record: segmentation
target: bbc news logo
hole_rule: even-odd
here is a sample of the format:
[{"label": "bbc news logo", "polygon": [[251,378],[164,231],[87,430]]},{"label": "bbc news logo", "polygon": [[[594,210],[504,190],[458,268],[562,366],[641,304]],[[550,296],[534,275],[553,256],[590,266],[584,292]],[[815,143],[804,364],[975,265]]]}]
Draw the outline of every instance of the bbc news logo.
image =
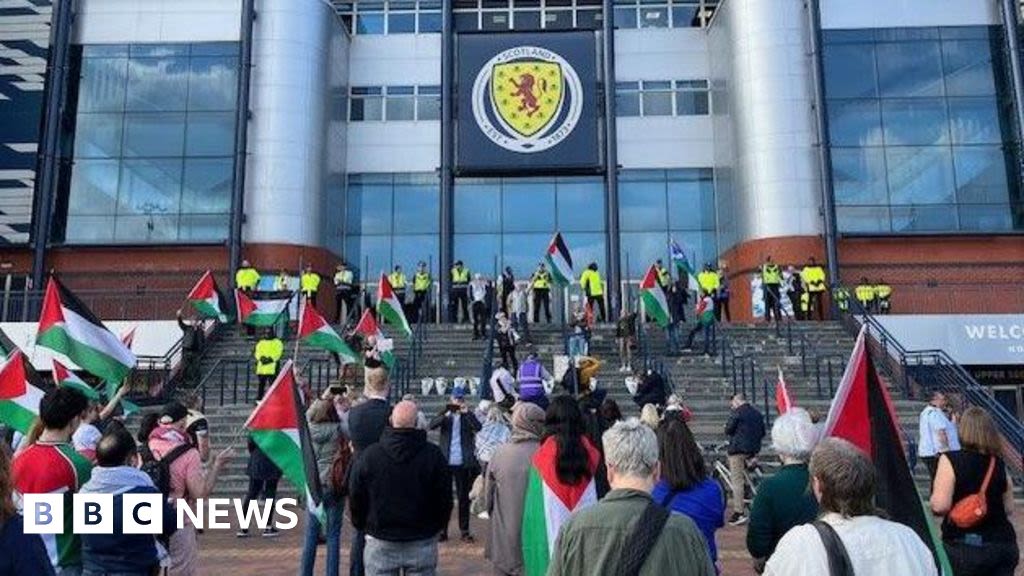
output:
[{"label": "bbc news logo", "polygon": [[[197,529],[231,529],[230,517],[234,514],[237,527],[249,529],[254,524],[257,529],[269,529],[274,518],[273,527],[279,530],[288,530],[297,527],[298,516],[292,509],[298,506],[297,499],[285,498],[259,503],[252,500],[246,508],[242,499],[213,498],[197,500],[193,508],[186,500],[177,499],[175,509],[177,529],[185,527],[186,521]],[[113,534],[115,513],[114,494],[74,494],[71,509],[73,534]],[[122,494],[122,534],[162,534],[164,525],[164,497],[160,494]],[[25,534],[64,534],[65,528],[65,494],[23,494],[22,501]]]}]

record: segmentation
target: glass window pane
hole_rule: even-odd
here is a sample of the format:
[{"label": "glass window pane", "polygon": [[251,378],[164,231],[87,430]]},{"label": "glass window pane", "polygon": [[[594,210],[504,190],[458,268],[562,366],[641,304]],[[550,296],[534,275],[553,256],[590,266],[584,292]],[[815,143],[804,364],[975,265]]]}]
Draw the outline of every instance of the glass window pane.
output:
[{"label": "glass window pane", "polygon": [[889,210],[887,206],[858,207],[840,206],[836,208],[837,218],[837,226],[840,232],[851,233],[884,233],[891,232]]},{"label": "glass window pane", "polygon": [[942,43],[943,61],[947,93],[952,96],[983,96],[996,94],[995,76],[993,72],[992,49],[989,41],[973,41],[963,40],[957,41],[947,40]]},{"label": "glass window pane", "polygon": [[124,157],[159,157],[182,156],[184,149],[185,113],[162,113],[150,114],[127,114],[125,118],[124,139]]},{"label": "glass window pane", "polygon": [[122,127],[123,114],[79,114],[76,121],[74,152],[75,158],[115,158],[121,156]]},{"label": "glass window pane", "polygon": [[389,96],[386,100],[386,117],[387,121],[410,121],[414,119],[414,107],[415,101],[413,97],[398,96]]},{"label": "glass window pane", "polygon": [[699,10],[699,5],[673,5],[672,10],[672,26],[676,28],[696,27],[700,27],[700,20],[698,16]]},{"label": "glass window pane", "polygon": [[830,141],[833,146],[879,146],[883,144],[880,112],[878,100],[831,100],[826,103],[829,120]]},{"label": "glass window pane", "polygon": [[356,97],[354,96],[350,99],[351,109],[350,121],[379,121],[383,119],[383,99],[380,97]]},{"label": "glass window pane", "polygon": [[127,58],[84,58],[82,64],[78,108],[78,112],[120,111],[124,110],[128,62]]},{"label": "glass window pane", "polygon": [[601,231],[605,230],[604,185],[601,180],[587,182],[568,182],[558,181],[557,186],[557,229],[564,232],[577,231]]},{"label": "glass window pane", "polygon": [[440,120],[440,97],[431,95],[425,96],[422,95],[417,98],[417,119],[421,121],[436,120]]},{"label": "glass window pane", "polygon": [[670,180],[667,184],[669,228],[673,230],[715,230],[715,213],[714,186],[709,174],[699,170],[688,171],[688,176],[681,181]]},{"label": "glass window pane", "polygon": [[236,102],[237,78],[237,58],[231,57],[211,57],[197,58],[193,57],[191,61],[191,70],[188,103],[189,110],[234,110]]},{"label": "glass window pane", "polygon": [[903,147],[886,149],[886,156],[891,204],[940,204],[951,203],[954,198],[954,182],[951,150],[946,147]]},{"label": "glass window pane", "polygon": [[546,232],[553,233],[555,229],[555,186],[553,181],[510,181],[506,180],[503,187],[502,198],[503,213],[502,218],[504,232]]},{"label": "glass window pane", "polygon": [[114,213],[120,175],[120,169],[118,160],[77,160],[74,164],[70,186],[68,214],[90,214],[101,215]]},{"label": "glass window pane", "polygon": [[437,33],[441,32],[442,25],[442,21],[440,12],[421,12],[419,15],[419,33]]},{"label": "glass window pane", "polygon": [[516,30],[536,30],[541,28],[541,15],[540,11],[515,11],[513,14],[513,28]]},{"label": "glass window pane", "polygon": [[622,233],[620,237],[620,247],[622,268],[630,279],[639,279],[656,259],[668,260],[668,236],[666,232],[662,232]]},{"label": "glass window pane", "polygon": [[823,59],[825,93],[828,98],[863,98],[876,97],[878,93],[876,73],[875,46],[868,44],[850,44],[846,45],[828,45],[824,48]]},{"label": "glass window pane", "polygon": [[396,232],[404,234],[437,233],[439,229],[439,186],[435,185],[395,185],[394,227]]},{"label": "glass window pane", "polygon": [[[959,144],[999,144],[1003,142],[1003,127],[1000,121],[999,107],[996,98],[952,98],[948,99],[951,130],[953,142]],[[1006,140],[1011,139],[1008,134]]]},{"label": "glass window pane", "polygon": [[953,152],[957,186],[957,200],[962,203],[1008,203],[1011,196],[1008,184],[1008,170],[1014,163],[1008,161],[1008,154],[998,146],[973,146],[969,147],[954,147]]},{"label": "glass window pane", "polygon": [[885,145],[891,146],[947,144],[949,140],[949,134],[945,100],[941,99],[930,99],[918,98],[901,100],[882,100],[882,111]]},{"label": "glass window pane", "polygon": [[473,11],[469,12],[454,12],[454,27],[457,32],[477,30],[479,29],[479,12]]},{"label": "glass window pane", "polygon": [[630,181],[620,182],[620,225],[622,230],[633,231],[656,230],[667,230],[666,212],[666,185],[663,179],[654,181]]},{"label": "glass window pane", "polygon": [[171,58],[134,58],[129,61],[128,70],[127,99],[126,108],[130,111],[181,111],[186,110],[189,73],[189,61],[187,57],[175,57]]},{"label": "glass window pane", "polygon": [[388,34],[411,33],[415,33],[416,17],[415,13],[390,13],[388,17]]},{"label": "glass window pane", "polygon": [[[502,257],[499,263],[500,267],[511,266],[517,278],[526,279],[540,262],[551,239],[551,234],[547,233],[527,234],[513,234],[505,233],[502,239]],[[493,264],[480,271],[488,276],[493,276]],[[574,246],[572,246],[574,260],[579,258]],[[576,269],[581,269],[578,264]]]},{"label": "glass window pane", "polygon": [[376,275],[381,271],[391,269],[391,248],[392,238],[388,236],[346,236],[346,259],[357,267],[363,280],[373,281]]},{"label": "glass window pane", "polygon": [[410,282],[415,273],[418,262],[422,261],[427,263],[435,279],[438,277],[439,255],[439,239],[437,234],[431,235],[398,235],[393,238],[392,266],[401,265]]},{"label": "glass window pane", "polygon": [[454,257],[456,261],[461,260],[472,273],[480,273],[489,276],[494,274],[496,262],[500,264],[501,250],[501,237],[497,234],[455,234],[453,243]]},{"label": "glass window pane", "polygon": [[642,93],[643,105],[643,116],[671,116],[673,112],[672,105],[672,93],[669,91],[646,91]]},{"label": "glass window pane", "polygon": [[616,28],[625,29],[637,28],[637,12],[635,7],[616,7],[614,10],[614,24]]},{"label": "glass window pane", "polygon": [[[565,238],[566,243],[571,247],[575,270],[580,271],[591,262],[597,263],[603,279],[607,282],[608,276],[606,256],[607,251],[605,234],[601,233],[566,233]],[[524,275],[532,273],[532,268],[524,270]]]},{"label": "glass window pane", "polygon": [[158,44],[138,43],[129,46],[130,52],[130,56],[133,58],[141,57],[158,58],[180,56],[187,56],[190,51],[190,45],[186,44]]},{"label": "glass window pane", "polygon": [[568,30],[573,28],[572,10],[549,10],[545,11],[544,16],[545,28],[549,30]]},{"label": "glass window pane", "polygon": [[230,207],[234,166],[233,159],[185,159],[181,209],[182,213],[211,214],[226,214],[230,212]]},{"label": "glass window pane", "polygon": [[383,13],[367,13],[359,12],[356,17],[357,29],[357,34],[384,34],[384,17]]},{"label": "glass window pane", "polygon": [[680,90],[676,92],[676,114],[680,116],[699,115],[708,115],[710,112],[709,99],[709,93],[705,91]]},{"label": "glass window pane", "polygon": [[500,231],[501,221],[501,208],[500,187],[496,181],[477,183],[464,183],[456,182],[454,193],[454,227],[456,233],[477,232],[493,232]]},{"label": "glass window pane", "polygon": [[230,216],[226,214],[182,214],[179,220],[178,240],[182,241],[201,242],[221,242],[227,239],[229,235]]},{"label": "glass window pane", "polygon": [[190,113],[188,119],[186,145],[186,156],[228,156],[234,153],[235,122],[234,113],[212,112]]},{"label": "glass window pane", "polygon": [[835,199],[838,205],[880,205],[888,203],[887,178],[884,148],[832,148],[831,153]]},{"label": "glass window pane", "polygon": [[601,29],[603,25],[603,21],[602,12],[599,10],[585,10],[579,9],[576,13],[576,27],[580,29],[592,29],[594,30]]},{"label": "glass window pane", "polygon": [[66,228],[65,241],[69,243],[100,243],[114,241],[114,216],[87,216],[69,215]]},{"label": "glass window pane", "polygon": [[929,232],[952,231],[957,230],[957,210],[955,206],[951,205],[913,206],[895,206],[891,207],[892,217],[893,232]]},{"label": "glass window pane", "polygon": [[87,45],[82,45],[82,53],[84,58],[127,58],[129,54],[129,49],[128,45],[120,44],[89,44]]},{"label": "glass window pane", "polygon": [[895,44],[878,44],[877,49],[880,94],[884,97],[919,97],[943,95],[942,61],[938,42],[908,42]]},{"label": "glass window pane", "polygon": [[1013,221],[1011,209],[1007,203],[1002,205],[959,205],[960,229],[965,231],[992,232],[1013,230]]},{"label": "glass window pane", "polygon": [[389,234],[392,230],[392,184],[350,184],[348,196],[347,219],[347,227],[346,232],[350,234]]},{"label": "glass window pane", "polygon": [[183,162],[179,159],[164,160],[144,159],[123,160],[117,211],[119,215],[153,214],[158,215],[177,214],[180,210]]},{"label": "glass window pane", "polygon": [[504,30],[508,30],[510,26],[510,19],[507,11],[500,12],[484,12],[482,15],[482,30],[493,30],[497,31]]},{"label": "glass window pane", "polygon": [[205,42],[191,44],[191,54],[193,58],[203,56],[237,56],[239,54],[240,46],[238,42]]},{"label": "glass window pane", "polygon": [[615,95],[616,99],[616,115],[621,117],[640,116],[640,96],[638,91],[621,91],[617,90]]},{"label": "glass window pane", "polygon": [[640,11],[640,27],[645,28],[663,28],[668,27],[668,8],[660,6],[658,7],[649,7],[641,6]]}]

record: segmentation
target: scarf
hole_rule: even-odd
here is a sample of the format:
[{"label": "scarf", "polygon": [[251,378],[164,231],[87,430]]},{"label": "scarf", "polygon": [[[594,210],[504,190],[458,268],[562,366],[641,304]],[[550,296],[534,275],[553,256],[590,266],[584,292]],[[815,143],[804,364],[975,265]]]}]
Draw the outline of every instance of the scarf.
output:
[{"label": "scarf", "polygon": [[513,408],[512,417],[512,431],[508,441],[515,443],[534,441],[539,441],[543,434],[545,413],[540,407],[532,403],[519,403]]}]

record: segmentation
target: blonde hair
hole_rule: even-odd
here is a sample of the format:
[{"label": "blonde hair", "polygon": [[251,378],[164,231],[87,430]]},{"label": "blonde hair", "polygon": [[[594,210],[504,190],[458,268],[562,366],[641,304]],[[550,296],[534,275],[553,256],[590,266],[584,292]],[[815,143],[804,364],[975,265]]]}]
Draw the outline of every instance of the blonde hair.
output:
[{"label": "blonde hair", "polygon": [[653,404],[645,404],[641,411],[640,421],[650,427],[651,429],[656,430],[660,423],[660,416],[657,407]]},{"label": "blonde hair", "polygon": [[968,449],[988,455],[999,456],[1002,451],[1002,445],[999,433],[990,415],[981,408],[973,406],[966,409],[961,416],[958,423],[959,438],[962,448]]},{"label": "blonde hair", "polygon": [[389,383],[388,372],[386,368],[382,366],[380,367],[366,368],[364,371],[364,393],[372,393],[384,395],[389,391]]}]

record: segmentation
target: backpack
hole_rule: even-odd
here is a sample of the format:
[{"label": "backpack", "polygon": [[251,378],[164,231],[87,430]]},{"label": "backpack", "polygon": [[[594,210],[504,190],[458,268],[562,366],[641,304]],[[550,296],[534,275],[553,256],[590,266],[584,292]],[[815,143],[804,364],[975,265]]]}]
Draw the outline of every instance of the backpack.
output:
[{"label": "backpack", "polygon": [[171,476],[170,467],[173,462],[190,450],[193,447],[187,444],[183,444],[176,447],[166,454],[161,458],[156,458],[154,453],[149,449],[148,445],[143,445],[141,450],[142,462],[140,470],[149,476],[158,490],[163,494],[165,498],[169,497],[171,490]]}]

